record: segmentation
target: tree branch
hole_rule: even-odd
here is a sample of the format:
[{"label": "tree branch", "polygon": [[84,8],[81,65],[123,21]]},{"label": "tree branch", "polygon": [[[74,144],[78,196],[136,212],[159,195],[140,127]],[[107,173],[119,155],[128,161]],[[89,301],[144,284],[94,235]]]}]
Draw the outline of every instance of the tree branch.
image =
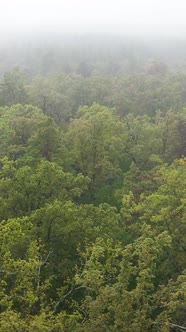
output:
[{"label": "tree branch", "polygon": [[[182,332],[186,331],[186,327],[178,325],[173,323],[169,323],[170,328],[174,328],[173,329],[175,328]],[[160,321],[158,322],[152,322],[153,325],[162,325],[164,321]]]}]

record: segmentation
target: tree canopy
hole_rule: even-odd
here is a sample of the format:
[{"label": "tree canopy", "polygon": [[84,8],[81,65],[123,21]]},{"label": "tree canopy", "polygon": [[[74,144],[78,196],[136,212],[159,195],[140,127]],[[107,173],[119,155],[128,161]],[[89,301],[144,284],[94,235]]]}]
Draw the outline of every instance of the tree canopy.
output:
[{"label": "tree canopy", "polygon": [[71,52],[67,58],[56,51],[55,55],[38,53],[40,58],[30,60],[30,71],[18,66],[2,74],[0,85],[0,316],[0,331],[43,332],[177,332],[186,330],[185,308],[186,288],[185,264],[186,260],[186,110],[186,77],[184,71],[177,73],[170,68],[171,64],[149,58],[146,53],[138,57],[130,48],[115,54],[110,49],[110,57],[104,58],[103,49],[88,55],[86,59],[76,50],[76,56]]}]

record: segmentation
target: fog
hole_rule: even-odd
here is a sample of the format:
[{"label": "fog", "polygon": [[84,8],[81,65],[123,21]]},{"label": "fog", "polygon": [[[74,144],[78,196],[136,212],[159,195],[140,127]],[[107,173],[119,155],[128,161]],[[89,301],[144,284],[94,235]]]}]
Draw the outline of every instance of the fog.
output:
[{"label": "fog", "polygon": [[13,38],[19,34],[31,36],[37,33],[56,34],[60,33],[83,34],[89,33],[116,34],[121,34],[139,36],[163,36],[168,37],[173,36],[177,36],[184,39],[186,31],[185,19],[186,5],[185,0],[105,0],[18,0],[0,0],[0,34],[1,40],[5,40]]}]

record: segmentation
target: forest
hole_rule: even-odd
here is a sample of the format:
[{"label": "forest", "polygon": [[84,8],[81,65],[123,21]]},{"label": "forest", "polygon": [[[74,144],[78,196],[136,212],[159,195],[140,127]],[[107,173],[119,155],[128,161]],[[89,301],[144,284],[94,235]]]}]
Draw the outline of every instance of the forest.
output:
[{"label": "forest", "polygon": [[186,44],[176,41],[169,42],[169,49],[164,41],[142,41],[123,38],[86,37],[39,40],[0,45],[0,332],[181,332],[186,331],[186,152],[186,62],[184,56]]}]

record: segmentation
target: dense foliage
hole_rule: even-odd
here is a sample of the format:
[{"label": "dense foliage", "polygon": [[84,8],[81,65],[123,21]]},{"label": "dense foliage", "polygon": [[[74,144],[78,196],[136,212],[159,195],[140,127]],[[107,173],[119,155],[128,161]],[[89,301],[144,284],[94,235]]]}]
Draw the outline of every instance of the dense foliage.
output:
[{"label": "dense foliage", "polygon": [[41,332],[89,332],[151,332],[184,331],[186,322],[185,302],[186,290],[186,241],[185,237],[186,227],[186,127],[186,75],[169,70],[164,62],[151,61],[141,53],[141,61],[135,67],[131,49],[106,61],[103,68],[103,48],[101,54],[94,52],[89,62],[80,61],[82,54],[69,57],[69,67],[63,57],[61,70],[57,61],[58,74],[54,71],[50,52],[43,65],[37,62],[38,70],[30,68],[31,74],[23,67],[16,67],[2,75],[0,86],[0,284],[0,331]]}]

